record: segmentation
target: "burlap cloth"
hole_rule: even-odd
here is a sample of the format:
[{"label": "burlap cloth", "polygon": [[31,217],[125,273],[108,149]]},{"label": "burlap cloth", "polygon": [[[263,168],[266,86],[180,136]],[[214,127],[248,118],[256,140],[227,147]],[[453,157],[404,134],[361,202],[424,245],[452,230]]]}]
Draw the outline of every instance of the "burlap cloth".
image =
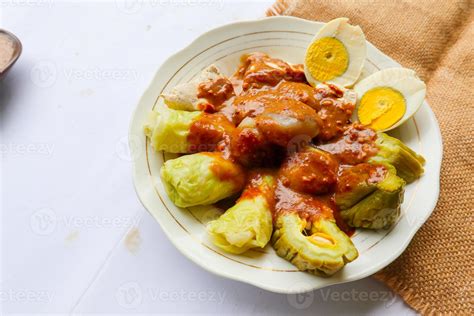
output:
[{"label": "burlap cloth", "polygon": [[404,66],[415,70],[428,86],[427,98],[437,117],[441,128],[444,148],[441,176],[441,191],[437,207],[430,218],[419,231],[405,252],[392,264],[375,275],[400,295],[412,308],[423,314],[433,314],[474,315],[473,305],[473,282],[474,276],[473,259],[473,208],[474,202],[473,159],[474,113],[473,109],[474,95],[474,34],[474,1],[429,0],[359,0],[279,0],[267,11],[267,15],[288,15],[325,22],[338,17],[349,17],[351,23],[360,25],[369,41]]}]

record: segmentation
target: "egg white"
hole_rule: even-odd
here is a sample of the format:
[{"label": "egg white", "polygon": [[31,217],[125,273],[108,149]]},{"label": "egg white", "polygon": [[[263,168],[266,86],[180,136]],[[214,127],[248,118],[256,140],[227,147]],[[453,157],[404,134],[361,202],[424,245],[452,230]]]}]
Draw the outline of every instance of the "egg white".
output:
[{"label": "egg white", "polygon": [[402,124],[415,114],[424,101],[426,93],[426,86],[424,82],[419,79],[414,70],[403,68],[388,68],[377,72],[367,77],[354,85],[354,90],[357,94],[356,110],[354,111],[354,115],[357,116],[360,100],[367,91],[379,87],[388,87],[401,93],[405,100],[405,104],[406,108],[404,116],[397,122],[395,124],[384,130],[385,131],[393,129]]},{"label": "egg white", "polygon": [[[348,22],[348,18],[338,18],[329,22],[324,26],[320,30],[313,39],[312,42],[327,37],[331,37],[340,41],[345,47],[348,54],[348,66],[344,73],[339,76],[325,82],[336,84],[345,87],[350,87],[356,82],[360,75],[366,59],[367,51],[365,35],[360,27],[351,25]],[[307,79],[310,84],[315,85],[320,82],[312,76],[305,62],[305,74]]]}]

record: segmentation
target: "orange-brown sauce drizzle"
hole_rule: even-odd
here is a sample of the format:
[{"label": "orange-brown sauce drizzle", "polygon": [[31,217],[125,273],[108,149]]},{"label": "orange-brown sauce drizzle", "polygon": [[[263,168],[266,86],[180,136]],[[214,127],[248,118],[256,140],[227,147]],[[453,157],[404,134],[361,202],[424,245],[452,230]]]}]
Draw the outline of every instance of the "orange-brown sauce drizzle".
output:
[{"label": "orange-brown sauce drizzle", "polygon": [[306,82],[303,65],[291,65],[281,60],[269,57],[268,55],[261,53],[254,53],[241,56],[242,64],[235,76],[243,80],[242,87],[243,91],[253,88],[260,88],[264,86],[274,86],[283,80],[302,82]]},{"label": "orange-brown sauce drizzle", "polygon": [[242,194],[239,199],[249,199],[253,198],[257,196],[263,196],[267,201],[270,206],[273,214],[275,202],[275,194],[274,196],[276,181],[271,181],[274,183],[268,183],[263,179],[267,176],[273,177],[271,178],[276,179],[276,174],[275,170],[267,169],[254,169],[249,172],[247,176],[247,180],[245,188]]},{"label": "orange-brown sauce drizzle", "polygon": [[274,220],[282,213],[294,212],[298,213],[300,217],[312,221],[316,220],[319,218],[333,218],[333,210],[325,203],[323,198],[319,198],[315,196],[298,192],[288,188],[279,181],[277,184],[275,192],[275,199],[276,201],[274,215]]},{"label": "orange-brown sauce drizzle", "polygon": [[206,99],[209,103],[204,106],[203,110],[207,112],[214,112],[221,107],[224,102],[229,99],[235,95],[233,85],[231,81],[226,78],[222,77],[215,80],[211,80],[203,82],[198,86],[198,92],[197,97]]},{"label": "orange-brown sauce drizzle", "polygon": [[312,150],[307,148],[289,155],[283,164],[280,169],[280,178],[282,183],[286,186],[300,192],[311,194],[324,194],[334,190],[337,180],[337,176],[339,165],[338,161],[330,154],[325,152]]},{"label": "orange-brown sauce drizzle", "polygon": [[366,161],[378,152],[375,142],[377,135],[373,130],[358,124],[354,124],[345,129],[345,130],[341,137],[335,140],[325,144],[319,144],[317,147],[336,156],[342,164],[355,165]]},{"label": "orange-brown sauce drizzle", "polygon": [[338,177],[338,181],[336,191],[341,193],[346,192],[352,191],[357,185],[364,182],[370,184],[374,184],[378,183],[383,180],[386,176],[388,171],[386,167],[382,165],[378,165],[365,163],[362,163],[355,166],[343,166],[340,171]]},{"label": "orange-brown sauce drizzle", "polygon": [[202,154],[209,155],[215,159],[210,168],[213,174],[217,177],[222,181],[229,182],[233,182],[235,186],[241,188],[245,183],[246,177],[246,173],[244,169],[237,163],[231,159],[226,158],[224,154],[220,152],[203,152]]},{"label": "orange-brown sauce drizzle", "polygon": [[220,151],[229,154],[228,151],[231,136],[235,129],[235,126],[223,115],[218,113],[212,114],[204,113],[191,124],[189,133],[187,139],[190,145],[188,149],[192,152],[201,152],[205,151],[209,152],[214,151]]}]

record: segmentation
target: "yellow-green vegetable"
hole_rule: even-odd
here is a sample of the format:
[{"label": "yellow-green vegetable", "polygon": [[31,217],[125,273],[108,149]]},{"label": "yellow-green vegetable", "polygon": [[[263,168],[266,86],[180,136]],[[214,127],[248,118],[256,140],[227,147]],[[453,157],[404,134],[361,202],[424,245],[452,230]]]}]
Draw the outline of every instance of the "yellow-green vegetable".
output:
[{"label": "yellow-green vegetable", "polygon": [[[400,207],[403,200],[405,181],[397,176],[395,168],[389,164],[379,165],[362,164],[347,169],[342,172],[339,178],[338,189],[335,196],[336,203],[341,210],[340,215],[349,226],[361,228],[377,229],[386,228],[394,224],[400,214]],[[345,179],[350,179],[351,184],[344,183]],[[375,176],[368,173],[370,172],[378,173]],[[342,188],[346,188],[350,188],[346,191]],[[381,168],[383,172],[377,170]]]},{"label": "yellow-green vegetable", "polygon": [[295,212],[282,213],[278,218],[272,240],[273,245],[278,255],[289,261],[301,270],[324,276],[330,276],[343,268],[345,264],[354,260],[358,257],[358,252],[351,240],[346,234],[339,229],[334,220],[322,217],[318,217],[312,220],[302,218]]},{"label": "yellow-green vegetable", "polygon": [[376,142],[379,151],[376,156],[371,158],[369,162],[378,163],[387,163],[393,165],[397,171],[397,175],[403,179],[409,184],[419,178],[424,172],[423,166],[426,160],[420,155],[415,152],[399,140],[384,133],[379,133]]},{"label": "yellow-green vegetable", "polygon": [[208,205],[233,195],[242,190],[244,184],[245,178],[244,172],[240,166],[230,160],[224,159],[220,153],[197,153],[195,154],[187,155],[174,159],[166,161],[161,168],[161,177],[167,193],[174,204],[180,207],[187,207],[199,205]]},{"label": "yellow-green vegetable", "polygon": [[235,205],[229,209],[216,220],[209,223],[207,227],[211,239],[215,245],[228,252],[236,254],[242,253],[251,248],[264,248],[269,241],[271,237],[273,227],[272,226],[271,204],[269,200],[272,196],[275,179],[272,175],[267,174],[259,175],[257,179],[253,178],[247,186],[242,195]]},{"label": "yellow-green vegetable", "polygon": [[163,151],[171,153],[190,153],[190,145],[187,138],[192,124],[196,119],[202,115],[202,112],[196,112],[182,111],[170,109],[164,106],[157,106],[159,107],[150,113],[148,120],[144,126],[144,133],[150,138],[153,148],[158,151]]}]

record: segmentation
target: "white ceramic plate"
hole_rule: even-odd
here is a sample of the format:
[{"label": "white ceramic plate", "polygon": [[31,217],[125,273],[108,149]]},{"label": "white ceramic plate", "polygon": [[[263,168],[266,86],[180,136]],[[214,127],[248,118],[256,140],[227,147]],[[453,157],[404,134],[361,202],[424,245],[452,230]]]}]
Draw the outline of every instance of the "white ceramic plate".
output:
[{"label": "white ceramic plate", "polygon": [[[261,51],[293,63],[302,63],[306,46],[323,23],[287,17],[274,17],[229,24],[205,33],[188,46],[169,58],[160,68],[138,104],[131,123],[129,139],[134,161],[134,180],[137,193],[143,204],[159,223],[171,242],[187,257],[205,269],[222,276],[254,285],[270,291],[284,293],[296,293],[308,291],[334,284],[357,280],[372,274],[385,267],[402,253],[416,232],[431,214],[438,200],[440,167],[442,156],[441,134],[435,117],[426,101],[416,115],[402,126],[391,132],[426,158],[425,175],[417,181],[407,186],[400,221],[389,230],[371,231],[356,231],[353,240],[360,254],[359,258],[330,278],[323,278],[299,271],[291,264],[277,256],[270,245],[262,251],[250,251],[243,255],[231,255],[213,246],[206,236],[204,223],[216,216],[215,210],[209,207],[188,209],[177,208],[168,198],[159,177],[159,170],[163,162],[171,157],[153,151],[145,138],[142,128],[148,113],[161,101],[160,94],[178,84],[190,80],[209,64],[215,64],[227,75],[231,75],[237,68],[240,56],[247,52]],[[400,65],[369,43],[367,58],[362,77],[381,69]]]}]

